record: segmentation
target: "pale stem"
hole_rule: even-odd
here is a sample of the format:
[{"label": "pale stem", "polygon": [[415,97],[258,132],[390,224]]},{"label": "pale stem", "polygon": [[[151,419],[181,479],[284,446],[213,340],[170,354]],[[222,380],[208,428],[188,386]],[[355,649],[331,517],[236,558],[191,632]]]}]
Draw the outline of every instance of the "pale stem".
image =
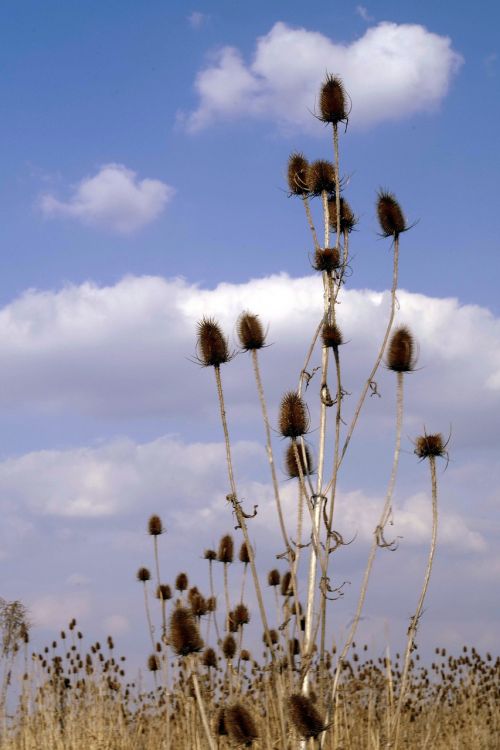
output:
[{"label": "pale stem", "polygon": [[[159,590],[160,582],[160,568],[159,564],[158,541],[158,535],[153,535],[154,550],[155,566],[157,581],[157,587]],[[161,609],[162,617],[162,637],[165,638],[166,634],[167,627],[166,622],[166,609],[162,598],[162,605]]]},{"label": "pale stem", "polygon": [[192,670],[191,674],[200,716],[205,734],[210,750],[217,750],[217,746],[211,734],[210,729],[205,710],[204,704],[202,698],[197,675],[193,663],[192,664]]},{"label": "pale stem", "polygon": [[228,580],[228,576],[227,563],[223,563],[223,569],[224,587],[226,610],[226,628],[225,626],[226,631],[229,631],[230,607],[229,591]]},{"label": "pale stem", "polygon": [[316,231],[312,217],[308,196],[304,196],[302,200],[304,205],[307,219],[312,235],[315,249],[317,251],[320,247],[317,237]]},{"label": "pale stem", "polygon": [[155,653],[156,646],[154,638],[154,629],[151,616],[148,597],[146,582],[144,580],[144,596],[146,617],[153,650]]},{"label": "pale stem", "polygon": [[335,181],[336,188],[335,192],[336,208],[336,232],[337,236],[336,245],[338,251],[340,247],[340,188],[339,165],[339,152],[338,129],[338,123],[333,123],[334,153],[334,159]]}]

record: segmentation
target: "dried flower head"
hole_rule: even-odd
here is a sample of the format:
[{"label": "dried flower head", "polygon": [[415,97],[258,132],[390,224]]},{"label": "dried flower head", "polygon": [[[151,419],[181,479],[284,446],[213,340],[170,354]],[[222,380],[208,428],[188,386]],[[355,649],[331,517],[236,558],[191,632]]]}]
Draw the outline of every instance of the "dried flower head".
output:
[{"label": "dried flower head", "polygon": [[178,606],[173,612],[170,619],[169,640],[171,646],[177,655],[182,656],[201,651],[203,647],[203,641],[200,636],[194,617],[190,609],[184,607]]},{"label": "dried flower head", "polygon": [[226,728],[225,717],[225,709],[223,706],[219,711],[216,720],[215,733],[219,736],[227,736],[228,733]]},{"label": "dried flower head", "polygon": [[240,657],[241,661],[250,661],[251,659],[251,653],[246,649],[242,649],[240,653]]},{"label": "dried flower head", "polygon": [[295,152],[290,155],[288,165],[288,185],[291,194],[299,196],[305,196],[309,193],[308,186],[307,177],[309,165],[307,159],[300,153]]},{"label": "dried flower head", "polygon": [[[356,224],[357,220],[347,201],[341,196],[340,199],[340,232],[342,233],[346,232],[350,233]],[[328,202],[329,221],[333,231],[337,231],[337,206],[335,198],[330,198]]]},{"label": "dried flower head", "polygon": [[258,733],[256,724],[248,709],[240,703],[236,703],[226,708],[225,713],[225,724],[230,738],[236,743],[243,744],[250,747],[254,740],[258,738]]},{"label": "dried flower head", "polygon": [[189,596],[189,601],[192,613],[195,617],[200,618],[206,614],[208,610],[207,602],[205,598],[197,591]]},{"label": "dried flower head", "polygon": [[240,602],[235,608],[233,612],[234,619],[238,627],[250,623],[250,614],[248,609],[246,605]]},{"label": "dried flower head", "polygon": [[145,567],[140,567],[137,572],[136,576],[138,581],[142,582],[146,582],[151,579],[151,574],[149,570]]},{"label": "dried flower head", "polygon": [[415,349],[413,337],[411,333],[407,327],[401,326],[394,331],[389,344],[387,358],[387,364],[388,368],[396,372],[409,372],[413,370],[415,365]]},{"label": "dried flower head", "polygon": [[217,554],[215,550],[211,549],[207,549],[204,553],[204,559],[211,561],[216,560],[217,556]]},{"label": "dried flower head", "polygon": [[154,672],[158,671],[160,669],[160,665],[159,660],[156,654],[151,654],[148,658],[148,667],[149,671]]},{"label": "dried flower head", "polygon": [[243,542],[240,548],[238,557],[240,562],[241,562],[246,565],[250,563],[250,557],[248,548],[246,542]]},{"label": "dried flower head", "polygon": [[336,248],[318,248],[315,252],[313,265],[314,269],[321,272],[325,271],[330,273],[340,267],[340,251]]},{"label": "dried flower head", "polygon": [[233,659],[236,652],[236,642],[234,638],[230,633],[224,639],[222,645],[222,650],[224,657],[228,660]]},{"label": "dried flower head", "polygon": [[221,364],[226,363],[231,359],[227,340],[223,334],[217,322],[210,318],[203,318],[198,324],[198,340],[197,345],[199,360],[204,366],[210,366],[219,367]]},{"label": "dried flower head", "polygon": [[323,721],[312,701],[308,696],[297,693],[290,696],[288,700],[288,711],[292,722],[300,736],[304,738],[316,738],[325,728]]},{"label": "dried flower head", "polygon": [[237,331],[241,346],[246,351],[261,349],[265,343],[265,334],[258,316],[248,312],[244,312],[240,316],[237,323]]},{"label": "dried flower head", "polygon": [[155,536],[161,535],[164,531],[161,519],[157,514],[150,516],[148,523],[148,534]]},{"label": "dried flower head", "polygon": [[306,405],[300,396],[294,391],[289,391],[283,396],[280,407],[279,420],[279,429],[282,436],[294,439],[306,433],[309,425],[309,419]]},{"label": "dried flower head", "polygon": [[383,235],[387,237],[391,236],[397,238],[400,234],[408,229],[401,207],[392,193],[380,189],[378,194],[377,209],[378,219]]},{"label": "dried flower head", "polygon": [[281,578],[281,583],[280,592],[283,597],[287,597],[293,594],[292,580],[291,571],[286,571]]},{"label": "dried flower head", "polygon": [[156,596],[159,600],[166,601],[171,599],[172,597],[171,587],[167,584],[159,584],[156,591]]},{"label": "dried flower head", "polygon": [[205,650],[203,654],[202,661],[203,665],[208,668],[217,668],[217,658],[215,650],[210,647]]},{"label": "dried flower head", "polygon": [[322,338],[323,346],[329,348],[334,348],[339,346],[343,344],[343,339],[341,331],[335,323],[324,323],[322,329]]},{"label": "dried flower head", "polygon": [[297,466],[297,460],[296,453],[294,449],[294,444],[291,442],[286,451],[286,458],[285,460],[287,473],[290,478],[299,478],[300,476],[299,467],[301,471],[303,476],[313,474],[313,464],[310,451],[307,445],[304,445],[306,459],[305,463],[301,445],[297,445],[297,452],[299,457],[299,466]]},{"label": "dried flower head", "polygon": [[343,84],[339,76],[327,75],[326,79],[321,88],[320,95],[320,110],[321,114],[320,119],[324,122],[335,124],[346,120],[348,116],[346,101],[346,96]]},{"label": "dried flower head", "polygon": [[234,544],[233,539],[230,534],[226,534],[220,539],[217,556],[217,560],[222,563],[229,564],[233,562],[234,554]]},{"label": "dried flower head", "polygon": [[268,633],[264,632],[263,637],[263,641],[266,646],[270,647],[278,643],[279,638],[278,633],[275,629],[271,629],[267,632]]},{"label": "dried flower head", "polygon": [[279,586],[280,584],[281,577],[279,571],[276,569],[272,569],[268,574],[268,585],[271,586]]},{"label": "dried flower head", "polygon": [[189,584],[187,574],[182,572],[177,575],[175,582],[175,588],[180,592],[187,590]]},{"label": "dried flower head", "polygon": [[335,176],[335,172],[333,164],[326,160],[318,160],[309,165],[307,173],[307,182],[309,191],[314,196],[320,196],[324,190],[329,193],[334,193],[336,188]]},{"label": "dried flower head", "polygon": [[441,434],[437,433],[437,434],[419,436],[415,442],[415,453],[419,458],[424,459],[430,457],[442,457],[447,455],[446,450],[447,442],[445,443]]}]

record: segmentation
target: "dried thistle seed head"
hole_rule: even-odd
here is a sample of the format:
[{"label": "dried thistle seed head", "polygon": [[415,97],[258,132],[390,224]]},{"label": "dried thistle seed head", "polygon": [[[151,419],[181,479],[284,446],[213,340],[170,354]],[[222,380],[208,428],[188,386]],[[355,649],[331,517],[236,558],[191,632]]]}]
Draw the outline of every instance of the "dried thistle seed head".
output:
[{"label": "dried thistle seed head", "polygon": [[236,651],[236,642],[234,638],[230,633],[224,639],[222,645],[222,651],[225,658],[229,660],[233,659],[235,655]]},{"label": "dried thistle seed head", "polygon": [[291,571],[286,571],[283,575],[281,579],[281,583],[280,592],[283,597],[287,597],[293,594],[292,580]]},{"label": "dried thistle seed head", "polygon": [[413,370],[415,365],[415,350],[413,336],[407,327],[401,326],[395,330],[391,338],[388,350],[387,359],[387,367],[396,372],[409,372]]},{"label": "dried thistle seed head", "polygon": [[311,195],[316,196],[321,195],[323,191],[330,193],[334,193],[336,188],[334,167],[331,162],[324,160],[318,160],[309,165],[307,173],[307,182]]},{"label": "dried thistle seed head", "polygon": [[288,165],[288,185],[291,194],[299,196],[306,196],[309,192],[308,188],[307,177],[309,165],[307,159],[300,153],[295,152],[290,155]]},{"label": "dried thistle seed head", "polygon": [[155,536],[161,535],[164,531],[163,525],[160,517],[155,514],[150,517],[148,523],[148,534]]},{"label": "dried thistle seed head", "polygon": [[289,652],[292,657],[300,654],[300,644],[297,638],[293,638],[288,641],[288,646]]},{"label": "dried thistle seed head", "polygon": [[330,273],[340,267],[340,251],[336,248],[320,248],[315,250],[315,253],[313,265],[314,269],[321,272],[325,271]]},{"label": "dried thistle seed head", "polygon": [[[340,199],[340,232],[342,233],[346,232],[350,233],[356,224],[357,220],[350,207],[347,201],[341,196]],[[328,206],[329,220],[332,228],[336,233],[337,227],[337,206],[335,197],[328,200]]]},{"label": "dried thistle seed head", "polygon": [[[297,460],[296,453],[294,449],[294,444],[291,442],[286,451],[286,467],[287,473],[290,478],[299,478],[300,476],[299,468],[297,465]],[[304,463],[304,459],[301,446],[297,444],[297,452],[299,457],[300,469],[303,475],[309,475],[313,473],[313,464],[310,451],[307,445],[304,445],[306,460]]]},{"label": "dried thistle seed head", "polygon": [[175,582],[175,588],[180,592],[187,590],[188,586],[188,577],[186,573],[182,572],[177,575]]},{"label": "dried thistle seed head", "polygon": [[378,194],[377,209],[378,219],[383,235],[387,237],[391,236],[397,238],[400,234],[408,229],[401,207],[392,193],[380,189]]},{"label": "dried thistle seed head", "polygon": [[192,611],[182,606],[177,606],[173,612],[170,619],[169,640],[171,646],[176,654],[180,656],[185,656],[191,653],[202,651],[203,646],[203,641],[200,636]]},{"label": "dried thistle seed head", "polygon": [[230,534],[226,534],[220,539],[217,556],[217,560],[222,563],[229,564],[233,562],[234,554],[234,544],[233,539]]},{"label": "dried thistle seed head", "polygon": [[203,318],[198,324],[198,340],[197,345],[200,362],[205,366],[210,366],[219,367],[221,364],[226,363],[231,359],[227,340],[223,334],[217,322],[210,318]]},{"label": "dried thistle seed head", "polygon": [[335,124],[346,120],[348,115],[347,110],[346,96],[343,84],[341,80],[338,76],[327,75],[326,79],[321,88],[320,95],[320,109],[321,115],[320,119],[324,122]]},{"label": "dried thistle seed head", "polygon": [[234,633],[238,632],[238,626],[235,617],[234,611],[230,611],[228,614],[227,622],[227,626],[230,633]]},{"label": "dried thistle seed head", "polygon": [[214,649],[210,647],[205,650],[203,654],[202,661],[203,665],[208,668],[217,668],[217,657]]},{"label": "dried thistle seed head", "polygon": [[157,588],[156,592],[156,596],[159,600],[166,601],[171,599],[172,597],[171,587],[167,584],[160,584]]},{"label": "dried thistle seed head", "polygon": [[258,316],[248,312],[244,312],[240,316],[237,323],[237,331],[241,346],[246,351],[261,349],[265,343],[265,336],[263,328]]},{"label": "dried thistle seed head", "polygon": [[195,617],[199,618],[205,615],[208,610],[207,603],[205,599],[199,592],[195,592],[189,597],[189,601],[192,613]]},{"label": "dried thistle seed head", "polygon": [[252,744],[254,740],[258,738],[258,733],[256,724],[248,709],[240,703],[236,703],[226,708],[225,713],[225,724],[230,738],[236,743],[243,744],[248,747]]},{"label": "dried thistle seed head", "polygon": [[146,582],[151,579],[151,574],[149,570],[145,567],[140,567],[137,572],[136,576],[138,581],[142,582]]},{"label": "dried thistle seed head", "polygon": [[219,736],[227,736],[228,733],[226,728],[225,719],[225,709],[223,706],[219,711],[216,720],[215,733]]},{"label": "dried thistle seed head", "polygon": [[243,542],[240,548],[238,557],[240,562],[241,562],[246,565],[250,563],[250,557],[248,548],[246,542]]},{"label": "dried thistle seed head", "polygon": [[266,633],[265,631],[263,634],[263,641],[266,646],[270,647],[278,643],[279,638],[278,633],[275,629],[271,629]]},{"label": "dried thistle seed head", "polygon": [[437,434],[419,436],[415,442],[415,454],[420,458],[424,459],[432,456],[435,457],[442,457],[446,455],[446,445],[441,434],[437,433]]},{"label": "dried thistle seed head", "polygon": [[240,653],[240,657],[241,661],[250,661],[251,659],[251,653],[246,649],[242,649]]},{"label": "dried thistle seed head", "polygon": [[151,654],[148,658],[148,667],[149,671],[155,672],[159,670],[160,666],[158,658],[155,654]]},{"label": "dried thistle seed head", "polygon": [[322,330],[322,338],[323,346],[329,348],[334,348],[339,346],[343,344],[343,339],[341,331],[335,323],[324,323]]},{"label": "dried thistle seed head", "polygon": [[271,586],[279,586],[280,584],[281,577],[279,571],[276,569],[272,569],[268,574],[268,585]]},{"label": "dried thistle seed head", "polygon": [[250,614],[248,609],[246,605],[240,602],[235,608],[233,613],[235,621],[238,627],[250,623]]},{"label": "dried thistle seed head", "polygon": [[216,560],[217,556],[216,550],[208,549],[204,551],[204,559],[211,561]]},{"label": "dried thistle seed head", "polygon": [[215,612],[217,608],[217,601],[215,596],[212,596],[207,599],[207,612]]},{"label": "dried thistle seed head", "polygon": [[279,420],[279,429],[282,436],[294,439],[306,433],[308,429],[309,423],[307,408],[301,397],[294,391],[289,391],[283,396],[280,407]]},{"label": "dried thistle seed head", "polygon": [[292,722],[300,736],[304,738],[315,738],[324,730],[324,723],[312,700],[308,696],[297,693],[290,696],[288,700],[288,711]]}]

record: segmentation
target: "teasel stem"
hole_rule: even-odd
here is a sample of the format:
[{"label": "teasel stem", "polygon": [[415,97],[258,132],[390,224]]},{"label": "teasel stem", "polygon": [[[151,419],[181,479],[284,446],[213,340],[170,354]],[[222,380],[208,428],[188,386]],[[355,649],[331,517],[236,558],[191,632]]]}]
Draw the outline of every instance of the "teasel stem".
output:
[{"label": "teasel stem", "polygon": [[[212,613],[210,612],[208,623],[207,632],[207,642],[208,640],[209,629],[210,621],[210,615],[213,615],[214,624],[217,638],[217,643],[220,643],[221,639],[217,619],[217,613],[215,608]],[[215,592],[213,576],[213,566],[212,568],[213,560],[209,558],[209,576],[210,594],[213,599],[215,599]]]},{"label": "teasel stem", "polygon": [[191,676],[202,723],[204,731],[210,750],[217,750],[217,746],[211,734],[200,689],[194,658],[190,656],[191,666]]},{"label": "teasel stem", "polygon": [[[269,636],[269,628],[261,589],[255,564],[255,560],[253,548],[250,542],[247,525],[237,498],[237,494],[232,462],[231,448],[225,408],[221,376],[219,366],[214,367],[219,403],[221,420],[225,439],[226,455],[228,475],[231,492],[231,500],[238,524],[241,528],[247,548],[252,576],[259,609],[264,630],[267,638]],[[273,665],[275,661],[274,650],[271,647],[270,651]]]},{"label": "teasel stem", "polygon": [[224,590],[226,609],[226,621],[225,630],[229,632],[229,619],[231,608],[229,596],[228,573],[227,566],[228,568],[228,563],[223,563],[223,570]]},{"label": "teasel stem", "polygon": [[336,208],[336,246],[337,250],[340,250],[340,190],[339,161],[339,151],[338,128],[338,124],[333,122],[334,159],[334,164],[335,182],[336,188],[335,192]]},{"label": "teasel stem", "polygon": [[304,379],[306,375],[307,369],[315,347],[317,340],[322,328],[324,322],[324,318],[322,317],[318,325],[312,340],[308,351],[306,357],[304,364],[299,377],[299,381],[297,391],[298,395],[302,397],[302,392]]},{"label": "teasel stem", "polygon": [[[373,532],[373,538],[368,559],[363,578],[355,614],[348,635],[338,659],[331,694],[327,708],[325,723],[328,724],[331,719],[331,712],[335,701],[339,681],[341,674],[343,662],[354,639],[360,620],[368,588],[369,580],[377,550],[381,541],[381,535],[390,515],[395,484],[399,462],[400,451],[404,401],[403,397],[404,393],[403,387],[404,383],[404,372],[397,372],[397,397],[395,445],[392,468],[384,505],[379,521]],[[324,735],[321,737],[321,749],[324,745]]]},{"label": "teasel stem", "polygon": [[153,627],[149,604],[147,588],[147,582],[143,580],[144,594],[145,610],[148,627],[149,632],[152,645],[153,653],[156,649],[156,645],[154,637],[154,625]]},{"label": "teasel stem", "polygon": [[422,610],[430,579],[436,547],[438,522],[437,492],[436,459],[435,455],[429,455],[429,460],[431,479],[432,503],[432,529],[431,542],[423,584],[416,610],[410,621],[402,675],[400,683],[400,691],[393,725],[394,739],[393,749],[397,750],[399,741],[401,711],[405,697],[410,668],[411,656]]},{"label": "teasel stem", "polygon": [[306,194],[302,199],[304,206],[308,223],[312,234],[314,246],[315,250],[319,249],[320,247],[318,240],[316,231],[312,217],[309,200]]},{"label": "teasel stem", "polygon": [[248,564],[246,563],[245,562],[243,571],[242,582],[240,599],[240,603],[244,603],[243,602],[245,591],[246,584],[247,570]]},{"label": "teasel stem", "polygon": [[[158,551],[158,535],[153,535],[154,555],[155,562],[156,580],[157,587],[159,588],[161,580],[160,577],[159,554]],[[166,611],[166,603],[162,598],[161,603],[162,627],[162,638],[165,642],[167,630]]]}]

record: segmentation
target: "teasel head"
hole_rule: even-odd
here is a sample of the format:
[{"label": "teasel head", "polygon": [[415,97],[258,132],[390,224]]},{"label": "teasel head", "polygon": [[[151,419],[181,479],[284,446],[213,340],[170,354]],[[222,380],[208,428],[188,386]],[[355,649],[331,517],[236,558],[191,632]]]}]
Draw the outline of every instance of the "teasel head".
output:
[{"label": "teasel head", "polygon": [[217,600],[215,596],[211,596],[206,599],[207,606],[207,612],[215,612],[217,608]]},{"label": "teasel head", "polygon": [[[314,472],[312,457],[308,446],[304,444],[304,447],[306,459],[304,463],[304,457],[302,452],[302,448],[300,445],[296,445],[296,451],[293,441],[287,448],[285,461],[286,465],[286,470],[289,478],[300,478],[299,467],[303,476],[309,475]],[[299,466],[297,464],[297,453],[300,461]]]},{"label": "teasel head", "polygon": [[309,164],[306,158],[301,153],[295,152],[290,155],[288,163],[288,183],[290,194],[303,197],[307,196],[309,192],[307,179]]},{"label": "teasel head", "polygon": [[294,439],[303,435],[307,432],[309,425],[309,417],[306,405],[302,398],[294,391],[290,391],[285,393],[281,401],[279,416],[279,430],[282,436]]},{"label": "teasel head", "polygon": [[241,347],[245,351],[249,351],[261,349],[265,344],[265,334],[261,323],[257,315],[248,312],[244,312],[240,316],[237,323],[237,332]]},{"label": "teasel head", "polygon": [[441,434],[439,433],[429,435],[425,433],[423,435],[418,437],[415,441],[415,454],[421,459],[433,457],[447,457],[447,453],[446,449],[448,441],[445,442]]},{"label": "teasel head", "polygon": [[263,641],[265,645],[269,648],[277,644],[279,639],[278,633],[275,629],[271,629],[266,633],[265,631],[263,634]]},{"label": "teasel head", "polygon": [[187,573],[182,572],[177,575],[175,582],[175,589],[182,593],[187,590],[189,583]]},{"label": "teasel head", "polygon": [[235,743],[242,744],[248,747],[252,745],[253,741],[259,737],[256,724],[248,709],[239,702],[227,707],[225,711],[225,723],[229,736]]},{"label": "teasel head", "polygon": [[230,534],[226,534],[220,539],[217,556],[217,561],[225,564],[229,564],[233,562],[234,556],[234,544],[233,539]]},{"label": "teasel head", "polygon": [[212,561],[216,560],[217,556],[217,554],[215,550],[211,549],[206,549],[204,553],[204,559],[209,560],[207,561]]},{"label": "teasel head", "polygon": [[411,372],[414,368],[416,362],[414,339],[409,329],[405,326],[401,326],[394,331],[389,344],[387,358],[387,367],[394,372]]},{"label": "teasel head", "polygon": [[148,533],[153,536],[157,536],[163,534],[164,530],[163,525],[161,519],[158,515],[154,514],[154,515],[150,516],[148,523]]},{"label": "teasel head", "polygon": [[293,595],[292,576],[290,571],[286,571],[281,578],[280,592],[283,597],[288,597]]},{"label": "teasel head", "polygon": [[312,263],[314,269],[320,272],[326,272],[331,273],[340,267],[340,251],[336,248],[328,248],[317,248],[315,252],[313,264]]},{"label": "teasel head", "polygon": [[217,658],[216,653],[214,649],[209,647],[203,652],[202,661],[203,665],[208,668],[217,668]]},{"label": "teasel head", "polygon": [[334,323],[327,322],[323,324],[322,331],[322,342],[324,347],[329,348],[336,348],[343,344],[343,337],[341,332],[338,326]]},{"label": "teasel head", "polygon": [[210,367],[208,366],[218,367],[222,364],[229,362],[232,356],[229,350],[228,342],[219,325],[216,321],[210,318],[203,318],[198,324],[198,339],[197,344],[198,360],[203,366]]},{"label": "teasel head", "polygon": [[310,194],[313,196],[319,196],[325,191],[330,194],[335,193],[336,187],[334,167],[332,163],[326,160],[318,160],[309,165],[307,173],[307,182]]},{"label": "teasel head", "polygon": [[137,572],[136,576],[138,581],[143,582],[145,583],[151,579],[151,574],[148,568],[144,567],[140,567]]},{"label": "teasel head", "polygon": [[319,119],[326,123],[331,123],[336,125],[347,120],[348,116],[347,98],[342,81],[338,76],[327,75],[326,79],[321,88],[320,95],[320,115]]},{"label": "teasel head", "polygon": [[190,609],[178,605],[173,611],[170,619],[169,638],[169,642],[175,653],[179,656],[186,656],[192,653],[201,651],[204,645],[199,633],[194,617]]},{"label": "teasel head", "polygon": [[196,618],[200,618],[206,614],[208,610],[207,602],[205,598],[197,591],[189,597],[189,603],[193,614]]},{"label": "teasel head", "polygon": [[311,699],[307,696],[297,693],[291,695],[288,700],[288,709],[291,721],[300,736],[305,739],[310,738],[316,738],[325,728],[324,722]]},{"label": "teasel head", "polygon": [[[347,201],[341,196],[340,199],[340,231],[342,234],[346,232],[350,233],[357,223],[357,219]],[[330,198],[328,201],[328,209],[330,225],[335,233],[337,229],[337,211],[336,198]]]},{"label": "teasel head", "polygon": [[157,586],[156,594],[156,598],[162,601],[166,601],[172,599],[172,594],[171,587],[167,584],[161,584]]},{"label": "teasel head", "polygon": [[246,565],[250,563],[250,556],[248,548],[246,542],[243,542],[240,548],[238,557],[240,562]]},{"label": "teasel head", "polygon": [[251,652],[246,649],[242,649],[240,652],[240,657],[241,661],[246,662],[250,661],[251,659]]},{"label": "teasel head", "polygon": [[226,728],[225,717],[225,707],[220,708],[216,718],[215,729],[215,734],[219,736],[227,736],[228,733]]},{"label": "teasel head", "polygon": [[405,218],[401,208],[393,193],[381,189],[378,194],[377,209],[378,218],[383,236],[398,238],[401,233],[405,232],[409,228],[406,224]]},{"label": "teasel head", "polygon": [[159,660],[156,654],[151,654],[148,658],[148,667],[149,671],[154,672],[158,671],[160,669],[160,665]]},{"label": "teasel head", "polygon": [[233,612],[234,619],[238,627],[240,627],[250,622],[250,614],[247,606],[243,603],[239,603],[235,608]]},{"label": "teasel head", "polygon": [[224,657],[228,660],[232,660],[235,656],[237,645],[236,647],[236,642],[234,638],[231,634],[227,634],[222,643],[222,650]]},{"label": "teasel head", "polygon": [[279,571],[276,569],[272,569],[268,574],[268,585],[272,587],[275,587],[280,585],[281,577]]}]

